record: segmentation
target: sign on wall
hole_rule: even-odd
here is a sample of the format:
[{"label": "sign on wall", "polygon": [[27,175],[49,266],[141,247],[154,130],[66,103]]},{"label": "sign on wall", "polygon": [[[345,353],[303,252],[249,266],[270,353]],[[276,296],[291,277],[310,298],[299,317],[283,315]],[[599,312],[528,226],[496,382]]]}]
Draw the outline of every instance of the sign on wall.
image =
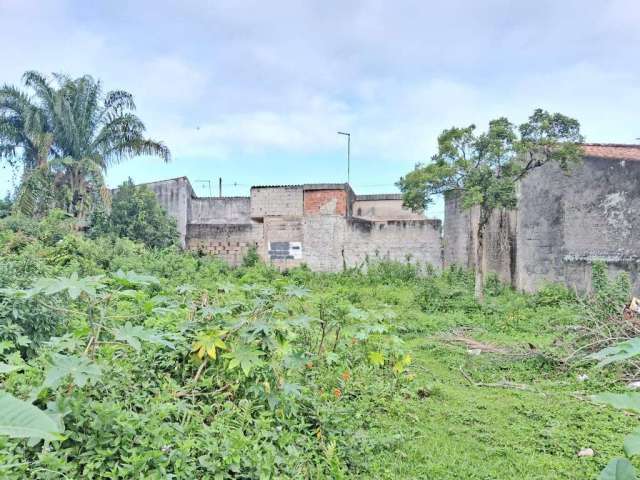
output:
[{"label": "sign on wall", "polygon": [[293,260],[302,258],[302,242],[289,242],[279,241],[277,242],[269,242],[269,256],[271,260]]}]

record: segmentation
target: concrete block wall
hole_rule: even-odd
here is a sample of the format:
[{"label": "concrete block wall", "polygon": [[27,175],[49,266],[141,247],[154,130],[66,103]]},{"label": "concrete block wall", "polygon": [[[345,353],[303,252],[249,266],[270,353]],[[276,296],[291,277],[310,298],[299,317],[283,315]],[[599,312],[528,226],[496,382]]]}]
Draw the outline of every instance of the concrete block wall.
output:
[{"label": "concrete block wall", "polygon": [[437,220],[405,220],[372,222],[364,219],[323,216],[310,216],[303,219],[304,242],[305,248],[304,261],[314,271],[338,271],[345,267],[358,267],[364,265],[367,259],[374,259],[429,264],[439,270],[442,264],[440,235],[441,223]]},{"label": "concrete block wall", "polygon": [[[304,262],[304,254],[306,244],[303,231],[302,221],[302,217],[264,217],[264,230],[262,246],[260,253],[264,260],[280,268],[284,269],[298,266]],[[302,258],[281,258],[280,252],[273,252],[273,244],[276,243],[289,243],[296,242],[301,244],[302,254]]]},{"label": "concrete block wall", "polygon": [[250,199],[250,214],[252,218],[257,219],[269,216],[279,216],[302,217],[303,213],[303,186],[283,186],[281,187],[252,187]]},{"label": "concrete block wall", "polygon": [[231,265],[236,266],[240,264],[250,248],[254,247],[260,249],[263,242],[263,225],[259,223],[252,224],[238,224],[234,225],[214,224],[189,224],[186,242],[186,249],[220,257]]},{"label": "concrete block wall", "polygon": [[422,220],[425,218],[423,213],[419,212],[415,212],[403,206],[402,196],[399,194],[376,194],[374,195],[360,195],[356,196],[353,206],[353,215],[357,217],[372,220]]},{"label": "concrete block wall", "polygon": [[249,197],[208,197],[204,198],[191,198],[191,215],[190,222],[198,224],[222,224],[229,223],[236,224],[251,223],[250,210],[251,201]]},{"label": "concrete block wall", "polygon": [[440,222],[431,220],[402,208],[402,203],[397,195],[367,196],[359,200],[361,208],[366,207],[371,220],[353,217],[353,207],[357,202],[355,194],[347,184],[313,184],[301,186],[265,187],[252,187],[250,197],[199,198],[194,193],[187,179],[181,178],[149,184],[164,208],[177,219],[183,246],[189,249],[221,257],[233,265],[239,265],[251,246],[256,247],[261,257],[279,268],[289,268],[305,263],[315,271],[340,271],[345,267],[361,266],[367,258],[428,263],[437,268],[441,267],[441,253]]},{"label": "concrete block wall", "polygon": [[437,269],[441,269],[442,261],[441,238],[441,222],[437,220],[394,220],[370,222],[356,219],[347,219],[344,252],[345,261],[348,267],[361,265],[368,258],[372,260],[379,259],[413,263],[428,264]]}]

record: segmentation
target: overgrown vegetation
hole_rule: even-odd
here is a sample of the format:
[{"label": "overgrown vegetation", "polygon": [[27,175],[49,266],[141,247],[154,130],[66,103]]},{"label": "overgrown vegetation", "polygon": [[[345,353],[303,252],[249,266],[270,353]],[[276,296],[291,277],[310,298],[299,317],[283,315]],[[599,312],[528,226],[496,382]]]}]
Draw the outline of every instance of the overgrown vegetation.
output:
[{"label": "overgrown vegetation", "polygon": [[154,193],[147,187],[143,185],[137,187],[131,179],[121,184],[112,196],[111,208],[97,208],[92,215],[90,226],[90,235],[94,237],[101,236],[111,236],[127,238],[144,243],[147,247],[156,248],[164,248],[176,244],[178,237],[175,219],[169,216],[159,203]]},{"label": "overgrown vegetation", "polygon": [[[119,236],[84,237],[66,214],[55,212],[40,222],[11,216],[0,221],[0,477],[9,479],[92,478],[374,478],[564,479],[595,478],[611,459],[623,456],[623,438],[637,426],[636,417],[617,415],[589,400],[593,394],[624,391],[619,371],[597,367],[589,356],[599,349],[585,335],[587,301],[559,286],[548,286],[535,295],[518,294],[493,279],[488,280],[482,305],[473,300],[473,275],[457,268],[440,273],[399,263],[371,262],[367,271],[352,270],[337,274],[314,274],[304,267],[280,273],[254,258],[234,270],[215,259],[182,252],[173,247],[151,249]],[[593,457],[576,456],[584,447],[594,449]],[[623,283],[603,281],[604,291]]]}]

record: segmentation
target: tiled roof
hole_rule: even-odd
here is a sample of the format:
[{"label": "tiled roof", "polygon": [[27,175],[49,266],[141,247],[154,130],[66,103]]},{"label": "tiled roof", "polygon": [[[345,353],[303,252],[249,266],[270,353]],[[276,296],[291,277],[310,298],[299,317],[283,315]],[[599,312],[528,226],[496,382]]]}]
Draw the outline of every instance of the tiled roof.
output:
[{"label": "tiled roof", "polygon": [[628,144],[608,144],[588,143],[583,145],[584,152],[585,156],[590,157],[605,158],[609,159],[624,160],[640,161],[640,145]]}]

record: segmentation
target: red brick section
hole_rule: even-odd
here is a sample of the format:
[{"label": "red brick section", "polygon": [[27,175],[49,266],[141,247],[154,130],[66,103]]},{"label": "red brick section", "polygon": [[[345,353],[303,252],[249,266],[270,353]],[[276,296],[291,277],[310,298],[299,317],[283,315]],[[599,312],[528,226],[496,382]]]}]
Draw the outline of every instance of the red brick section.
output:
[{"label": "red brick section", "polygon": [[[345,215],[346,217],[347,209],[347,194],[345,190],[309,190],[304,192],[304,215],[311,215],[328,214]],[[328,210],[333,200],[335,200],[335,209]]]},{"label": "red brick section", "polygon": [[626,144],[603,144],[589,143],[583,145],[584,152],[585,156],[621,160],[640,161],[640,145]]}]

